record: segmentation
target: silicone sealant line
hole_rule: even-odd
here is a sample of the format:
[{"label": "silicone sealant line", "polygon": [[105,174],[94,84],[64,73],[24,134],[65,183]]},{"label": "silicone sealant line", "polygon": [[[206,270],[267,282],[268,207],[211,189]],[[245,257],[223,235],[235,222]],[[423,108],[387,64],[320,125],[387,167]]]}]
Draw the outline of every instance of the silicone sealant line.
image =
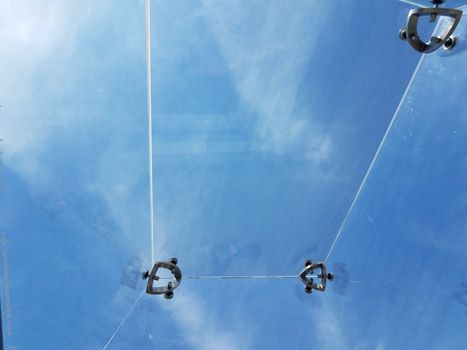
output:
[{"label": "silicone sealant line", "polygon": [[[418,1],[402,0],[397,0],[400,2],[408,4],[422,8],[432,7],[434,5],[428,0],[425,2],[427,3],[416,2]],[[457,7],[455,8],[457,9],[461,9],[465,7],[466,6],[465,4]],[[447,4],[447,1],[445,1],[445,4]]]},{"label": "silicone sealant line", "polygon": [[421,3],[407,0],[400,0],[398,1],[404,3],[419,7],[423,8],[424,7],[430,7],[430,4],[433,5],[430,3],[426,5],[422,4]]},{"label": "silicone sealant line", "polygon": [[452,298],[455,296],[453,295],[445,294],[426,291],[416,290],[405,288],[401,288],[396,286],[383,284],[366,282],[353,280],[348,280],[348,283],[366,287],[372,287],[385,289],[392,290],[403,293],[415,294],[446,298]]},{"label": "silicone sealant line", "polygon": [[149,212],[150,220],[150,234],[151,260],[153,263],[155,258],[154,249],[154,233],[155,229],[154,210],[154,191],[153,168],[153,144],[152,121],[152,81],[151,58],[151,28],[150,5],[150,0],[146,0],[145,6],[146,30],[146,65],[147,97],[148,123],[148,161],[149,183],[149,196],[150,214]]},{"label": "silicone sealant line", "polygon": [[395,111],[383,137],[366,172],[362,181],[356,193],[340,227],[331,246],[325,259],[325,263],[327,262],[334,248],[342,233],[343,229],[346,225],[351,214],[356,204],[367,181],[370,174],[371,173],[378,158],[395,121],[411,87],[424,60],[425,54],[422,54],[414,71],[400,100],[398,105]]},{"label": "silicone sealant line", "polygon": [[[182,279],[189,280],[221,280],[223,279],[238,280],[265,279],[294,279],[298,278],[298,275],[224,275],[207,275],[203,276],[187,276]],[[173,279],[170,277],[160,277],[159,280],[168,280]],[[319,278],[315,274],[308,277]]]},{"label": "silicone sealant line", "polygon": [[[151,68],[151,33],[150,0],[145,0],[145,14],[146,48],[146,78],[147,98],[148,120],[148,162],[149,186],[150,226],[150,245],[151,261],[153,262],[155,258],[154,249],[154,230],[155,232],[154,214],[153,165],[153,153],[152,149],[153,145],[152,120],[152,83],[151,79],[152,75]],[[139,295],[108,340],[103,347],[102,350],[106,350],[112,341],[126,321],[129,316],[142,297],[146,290],[145,288]]]},{"label": "silicone sealant line", "polygon": [[102,349],[102,350],[106,350],[112,341],[119,331],[126,321],[129,316],[132,312],[137,304],[140,300],[146,290],[144,289],[139,295],[128,311],[122,319],[121,321],[111,336],[105,344]]}]

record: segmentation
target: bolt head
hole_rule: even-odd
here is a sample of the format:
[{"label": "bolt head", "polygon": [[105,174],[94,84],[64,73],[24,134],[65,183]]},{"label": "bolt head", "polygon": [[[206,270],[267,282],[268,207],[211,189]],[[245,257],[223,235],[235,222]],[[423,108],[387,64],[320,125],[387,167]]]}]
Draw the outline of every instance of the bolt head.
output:
[{"label": "bolt head", "polygon": [[175,265],[178,263],[178,259],[176,258],[172,258],[168,261],[171,261],[169,262]]},{"label": "bolt head", "polygon": [[169,291],[164,294],[164,298],[168,299],[172,299],[174,295],[174,292],[173,291]]},{"label": "bolt head", "polygon": [[453,36],[449,37],[447,40],[443,45],[444,50],[450,50],[455,46],[457,42],[457,38]]},{"label": "bolt head", "polygon": [[307,267],[311,265],[312,265],[312,261],[308,259],[304,261],[304,266]]},{"label": "bolt head", "polygon": [[327,278],[329,281],[333,281],[334,277],[333,272],[332,274],[331,272],[327,274]]},{"label": "bolt head", "polygon": [[406,28],[401,28],[399,32],[399,37],[400,39],[405,41],[406,39],[407,41],[407,33]]}]

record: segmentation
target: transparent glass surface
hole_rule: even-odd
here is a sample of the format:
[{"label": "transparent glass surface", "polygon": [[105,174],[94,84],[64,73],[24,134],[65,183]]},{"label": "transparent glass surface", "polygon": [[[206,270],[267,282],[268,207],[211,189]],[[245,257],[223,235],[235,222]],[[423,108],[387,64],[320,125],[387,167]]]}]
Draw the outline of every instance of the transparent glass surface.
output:
[{"label": "transparent glass surface", "polygon": [[[433,5],[430,0],[397,0],[399,1],[413,7],[414,6],[422,7],[426,8],[433,7]],[[439,7],[457,8],[461,7],[467,4],[467,0],[447,0]]]},{"label": "transparent glass surface", "polygon": [[177,256],[186,274],[296,274],[304,258],[324,259],[328,250],[398,104],[419,57],[398,39],[397,32],[405,22],[408,6],[399,2],[349,2],[344,5],[336,2],[304,1],[291,6],[288,1],[274,1],[265,6],[263,1],[207,2],[182,5],[178,2],[157,1],[152,4],[153,92],[156,207],[156,256],[162,259]]},{"label": "transparent glass surface", "polygon": [[[29,1],[7,2],[0,14],[0,35],[5,51],[0,57],[1,174],[0,191],[1,295],[3,340],[7,349],[311,349],[466,349],[467,288],[465,238],[465,109],[463,94],[467,32],[464,17],[457,32],[458,44],[452,51],[441,51],[422,57],[397,36],[411,6],[400,1],[368,2],[278,1],[151,1],[151,30],[155,224],[154,240],[150,234],[147,101],[145,49],[145,2],[105,1],[98,2]],[[152,268],[152,242],[157,260],[177,257],[185,277],[172,300],[145,294],[141,271]],[[335,277],[324,293],[306,294],[297,276],[305,258],[324,261],[329,255],[328,265]],[[201,275],[285,275],[276,279],[189,279]]]},{"label": "transparent glass surface", "polygon": [[186,281],[171,301],[144,296],[108,348],[109,350],[132,349],[256,349],[260,348],[277,349],[308,349],[313,348],[326,349],[431,349],[462,348],[466,344],[464,312],[449,298],[397,290],[389,288],[363,286],[347,281],[343,270],[336,272],[336,280],[324,294],[306,294],[298,280],[254,281]]},{"label": "transparent glass surface", "polygon": [[140,291],[135,291],[143,267],[149,264],[148,207],[143,198],[147,198],[147,128],[146,124],[144,2],[124,1],[75,2],[71,1],[8,1],[2,3],[0,33],[3,48],[0,60],[0,104],[2,165],[0,202],[2,261],[2,312],[5,349],[97,349],[101,347]]},{"label": "transparent glass surface", "polygon": [[[463,348],[467,346],[467,322],[466,227],[466,218],[464,214],[467,209],[465,194],[467,189],[465,138],[467,131],[466,101],[463,97],[467,79],[465,66],[467,30],[464,16],[456,32],[460,44],[451,51],[441,51],[423,57],[419,70],[406,96],[356,203],[351,212],[329,261],[344,266],[351,277],[362,281],[370,288],[377,286],[419,294],[421,299],[417,301],[392,304],[399,309],[414,322],[409,328],[417,339],[416,348]],[[439,343],[432,344],[435,337]],[[419,327],[427,327],[424,332]],[[445,332],[443,337],[438,332]]]},{"label": "transparent glass surface", "polygon": [[[442,7],[455,8],[459,8],[467,4],[467,1],[465,0],[447,0],[442,6]],[[417,1],[425,7],[430,7],[428,2],[424,1],[426,2]]]}]

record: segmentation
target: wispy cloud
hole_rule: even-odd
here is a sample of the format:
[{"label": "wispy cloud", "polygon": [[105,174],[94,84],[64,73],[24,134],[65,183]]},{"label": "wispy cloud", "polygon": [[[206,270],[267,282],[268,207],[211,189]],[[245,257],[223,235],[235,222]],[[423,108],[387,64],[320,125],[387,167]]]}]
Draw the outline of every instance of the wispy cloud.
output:
[{"label": "wispy cloud", "polygon": [[[19,154],[30,154],[29,161],[40,151],[41,145],[47,135],[44,131],[43,121],[34,118],[23,110],[36,104],[34,90],[37,86],[34,82],[34,75],[37,69],[57,48],[63,39],[72,36],[64,30],[63,24],[67,17],[63,6],[46,6],[42,3],[38,3],[15,1],[7,1],[2,4],[2,10],[0,14],[0,40],[2,44],[2,54],[0,58],[0,70],[2,77],[0,87],[2,123],[1,128],[2,135],[5,139],[5,160]],[[32,167],[31,162],[23,162],[23,166]],[[50,127],[56,121],[48,121]],[[35,147],[30,146],[36,141]]]},{"label": "wispy cloud", "polygon": [[[221,349],[225,350],[248,349],[252,336],[239,320],[229,319],[229,323],[225,323],[219,308],[213,308],[207,298],[197,292],[196,282],[190,281],[183,282],[179,288],[175,293],[175,298],[169,301],[162,298],[153,298],[158,305],[165,310],[182,332],[185,341],[191,345],[194,349],[205,350],[216,350]],[[164,229],[165,224],[159,216],[156,234],[156,258],[162,260],[170,257],[168,239],[172,238],[169,233]],[[206,288],[205,284],[202,288]]]},{"label": "wispy cloud", "polygon": [[228,328],[221,326],[226,323],[221,322],[210,312],[206,300],[192,292],[185,291],[175,297],[178,299],[174,302],[167,303],[166,300],[161,301],[161,306],[169,312],[180,328],[183,332],[186,340],[193,348],[201,350],[216,350],[221,349],[225,350],[248,349],[248,335],[245,330],[240,331],[238,324],[237,327],[233,321],[229,322]]},{"label": "wispy cloud", "polygon": [[320,6],[320,12],[316,11],[319,2],[312,1],[291,5],[287,2],[273,2],[264,7],[260,2],[241,1],[234,4],[220,1],[203,0],[203,13],[210,26],[234,79],[237,92],[246,108],[250,109],[257,115],[256,128],[257,142],[266,150],[278,153],[286,152],[299,146],[311,161],[324,161],[332,150],[332,144],[328,137],[321,133],[313,121],[313,115],[303,110],[297,103],[300,87],[310,56],[317,48],[320,30],[315,30],[323,25],[326,14],[321,12],[327,7]]},{"label": "wispy cloud", "polygon": [[[105,113],[92,113],[102,107],[96,103],[99,92],[99,82],[94,72],[119,62],[121,55],[112,55],[113,51],[125,52],[126,49],[133,49],[136,41],[124,36],[110,45],[108,55],[100,57],[96,56],[95,42],[101,40],[105,41],[105,36],[112,27],[105,23],[105,19],[115,17],[115,13],[109,15],[109,1],[92,2],[88,1],[79,3],[70,1],[47,0],[49,1],[37,3],[33,1],[5,1],[0,12],[0,40],[2,44],[2,54],[0,58],[0,74],[2,78],[0,82],[0,113],[2,121],[0,128],[1,137],[5,139],[3,160],[14,169],[19,171],[31,181],[37,182],[46,177],[46,172],[42,167],[40,157],[51,151],[52,144],[59,137],[67,133],[73,136],[92,126],[98,116],[105,116]],[[93,80],[95,91],[83,86],[83,80],[87,83]]]},{"label": "wispy cloud", "polygon": [[[0,14],[0,39],[3,48],[0,58],[0,73],[2,77],[0,87],[2,123],[0,127],[2,136],[5,140],[5,151],[4,158],[14,169],[21,169],[23,175],[38,178],[45,175],[39,171],[38,156],[46,150],[46,146],[51,135],[66,124],[66,116],[62,114],[51,114],[50,101],[52,96],[58,97],[67,85],[67,77],[63,75],[65,68],[61,65],[51,65],[54,56],[59,53],[62,58],[71,55],[75,47],[75,41],[80,23],[80,16],[76,16],[75,12],[79,13],[78,7],[59,1],[51,1],[38,3],[30,1],[4,1]],[[47,84],[46,80],[40,80],[41,75],[45,77],[53,77],[55,84]],[[43,92],[48,91],[48,98]]]},{"label": "wispy cloud", "polygon": [[384,340],[378,340],[379,334],[369,337],[358,337],[358,331],[362,329],[357,330],[354,324],[344,321],[349,319],[348,315],[353,315],[355,311],[352,306],[348,307],[342,305],[338,307],[327,300],[323,300],[323,304],[319,310],[314,310],[310,312],[315,335],[320,349],[327,350],[334,350],[347,349],[351,348],[357,350],[362,349],[372,349],[383,350],[386,348]]},{"label": "wispy cloud", "polygon": [[333,310],[333,306],[327,303],[321,308],[320,312],[313,312],[312,316],[316,331],[317,339],[320,349],[329,350],[345,349],[348,348],[345,332],[337,314]]}]

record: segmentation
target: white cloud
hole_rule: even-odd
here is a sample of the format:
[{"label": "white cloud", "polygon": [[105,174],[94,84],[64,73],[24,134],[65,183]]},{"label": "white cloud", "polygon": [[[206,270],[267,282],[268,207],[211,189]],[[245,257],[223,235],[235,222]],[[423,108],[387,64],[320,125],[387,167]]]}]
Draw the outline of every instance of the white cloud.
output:
[{"label": "white cloud", "polygon": [[228,330],[223,327],[209,311],[209,308],[204,298],[200,297],[192,292],[185,291],[177,295],[173,302],[167,303],[165,299],[159,303],[163,308],[170,312],[180,328],[184,333],[185,339],[193,348],[201,350],[216,350],[220,349],[225,350],[248,349],[248,336],[243,329],[242,333],[237,326],[233,322],[229,322]]},{"label": "white cloud", "polygon": [[0,14],[0,39],[5,50],[2,57],[8,56],[13,57],[17,60],[21,60],[28,61],[33,64],[38,59],[51,54],[51,50],[55,50],[59,44],[63,42],[69,35],[69,25],[70,7],[59,1],[40,2],[7,0],[2,3],[2,10]]},{"label": "white cloud", "polygon": [[[4,158],[8,161],[14,159],[11,164],[14,168],[22,170],[23,175],[33,174],[38,177],[40,167],[38,163],[37,156],[44,150],[47,139],[59,127],[64,124],[64,117],[49,114],[47,104],[39,100],[38,96],[42,94],[44,88],[38,80],[37,72],[42,68],[50,74],[57,72],[48,65],[50,60],[59,50],[63,56],[72,52],[77,28],[76,22],[71,20],[74,8],[59,1],[40,2],[11,0],[2,2],[2,10],[0,14],[0,41],[2,45],[2,54],[0,58],[0,74],[2,78],[0,85],[1,122],[0,129],[1,134],[4,139]],[[56,91],[51,91],[51,95],[64,87],[56,85]],[[65,77],[56,74],[63,79],[65,85]]]},{"label": "white cloud", "polygon": [[[92,116],[88,113],[79,113],[86,109],[82,101],[85,96],[91,96],[88,90],[76,95],[76,90],[82,78],[84,67],[74,67],[77,58],[86,58],[89,53],[86,46],[88,41],[96,35],[96,27],[106,18],[109,5],[107,0],[94,3],[90,1],[81,2],[52,0],[38,2],[27,0],[7,0],[2,3],[0,14],[0,41],[2,45],[2,54],[0,58],[0,114],[1,118],[0,137],[4,138],[3,147],[3,158],[7,165],[22,173],[28,180],[37,182],[46,177],[39,158],[47,152],[55,136],[73,132],[84,127],[88,127]],[[104,66],[112,63],[110,54],[100,62],[92,62]],[[117,42],[114,46],[131,44],[127,38],[122,38],[122,42]]]},{"label": "white cloud", "polygon": [[385,350],[385,341],[376,339],[380,336],[379,334],[365,337],[359,337],[357,332],[361,331],[361,327],[355,327],[361,325],[356,325],[348,321],[352,318],[347,315],[356,315],[354,309],[350,304],[350,307],[345,306],[346,303],[337,306],[323,299],[323,304],[319,311],[313,310],[310,311],[311,317],[311,321],[315,328],[316,339],[318,343],[318,348],[325,350],[334,350],[347,349],[351,348],[357,350],[370,349]]},{"label": "white cloud", "polygon": [[[330,139],[318,132],[313,122],[313,116],[301,110],[296,104],[300,87],[310,55],[317,49],[318,40],[323,32],[320,28],[324,25],[326,13],[315,11],[319,2],[312,1],[296,3],[292,6],[287,2],[272,2],[263,7],[262,2],[242,1],[235,3],[211,0],[203,0],[204,13],[235,81],[236,89],[243,103],[258,115],[257,128],[257,140],[265,150],[281,153],[298,146],[302,148],[309,159],[321,161],[327,158],[332,150]],[[327,7],[320,6],[320,11]]]},{"label": "white cloud", "polygon": [[325,304],[321,309],[320,312],[313,312],[312,315],[313,321],[312,321],[316,328],[317,339],[320,349],[327,350],[335,350],[348,348],[344,331],[340,321],[333,309],[332,305]]},{"label": "white cloud", "polygon": [[[227,63],[235,79],[236,89],[243,103],[258,115],[257,134],[260,143],[266,150],[279,153],[286,152],[290,147],[303,146],[305,155],[314,162],[326,160],[332,150],[331,141],[318,131],[312,120],[295,106],[299,88],[309,53],[314,49],[318,38],[312,28],[321,26],[319,18],[326,15],[312,13],[316,2],[306,2],[300,10],[286,3],[273,2],[264,7],[264,2],[251,3],[243,0],[234,8],[227,2],[204,1],[204,14],[209,21]],[[42,87],[36,75],[39,70],[54,78],[54,84],[49,91],[50,96],[58,95],[69,83],[69,76],[63,75],[63,66],[49,63],[59,55],[64,65],[75,54],[77,36],[85,30],[91,30],[89,24],[97,18],[91,12],[101,13],[91,3],[54,1],[41,2],[9,0],[3,2],[0,14],[0,38],[3,48],[0,58],[0,92],[2,109],[1,137],[5,138],[5,158],[13,160],[12,166],[31,179],[42,173],[38,160],[40,155],[49,151],[50,138],[68,128],[71,109],[59,115],[47,113],[50,101],[40,101]],[[192,346],[198,349],[245,349],[248,345],[248,337],[240,326],[227,329],[220,324],[200,295],[186,291],[176,296],[177,302],[163,305],[170,312]],[[120,161],[110,164],[102,163],[99,173],[88,185],[97,187],[115,217],[128,218],[127,205],[120,205],[130,198],[136,187],[135,174],[118,166],[123,163],[128,164],[127,154],[116,157]],[[341,333],[334,316],[325,321],[327,335],[332,330],[335,346],[340,346]],[[129,219],[126,228],[144,236],[144,223],[136,228]],[[74,121],[73,128],[84,124],[89,128],[89,120],[84,118]],[[158,237],[158,247],[163,247],[162,239],[170,235],[161,233]],[[121,171],[111,182],[104,175]],[[126,45],[134,45],[134,41],[128,37],[123,39]],[[108,149],[102,153],[109,156],[112,150]],[[107,181],[109,186],[101,186]]]}]

